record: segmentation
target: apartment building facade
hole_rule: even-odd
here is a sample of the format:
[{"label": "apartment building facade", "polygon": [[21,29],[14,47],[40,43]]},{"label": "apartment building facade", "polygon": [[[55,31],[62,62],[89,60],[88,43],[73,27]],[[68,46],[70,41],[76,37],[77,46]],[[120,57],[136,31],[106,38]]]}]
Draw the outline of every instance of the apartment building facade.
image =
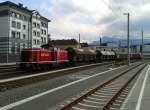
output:
[{"label": "apartment building facade", "polygon": [[35,10],[33,10],[32,13],[32,21],[31,19],[32,25],[32,43],[31,43],[33,48],[40,48],[41,46],[42,45],[47,43],[48,39],[48,24],[49,20],[40,15],[39,12],[38,12]]},{"label": "apartment building facade", "polygon": [[[48,22],[50,22],[51,21],[41,15],[36,11],[30,10],[25,7],[24,8],[22,4],[16,4],[8,1],[6,2],[0,3],[0,63],[5,62],[17,62],[19,59],[20,50],[23,48],[40,48],[42,44],[47,43],[48,33]],[[43,29],[46,30],[46,34],[43,35],[42,31]],[[43,28],[42,24],[43,22],[47,25]],[[34,26],[36,23],[36,27]],[[37,14],[38,13],[38,17]],[[36,35],[35,33],[36,31]],[[46,41],[45,39],[46,37]]]}]

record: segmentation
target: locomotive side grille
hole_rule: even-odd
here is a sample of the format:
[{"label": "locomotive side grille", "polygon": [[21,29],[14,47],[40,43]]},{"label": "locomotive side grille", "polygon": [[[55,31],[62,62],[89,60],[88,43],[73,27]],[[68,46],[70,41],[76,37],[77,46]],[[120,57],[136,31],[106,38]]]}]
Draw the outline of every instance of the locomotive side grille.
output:
[{"label": "locomotive side grille", "polygon": [[22,51],[21,54],[21,61],[24,62],[29,62],[30,51]]}]

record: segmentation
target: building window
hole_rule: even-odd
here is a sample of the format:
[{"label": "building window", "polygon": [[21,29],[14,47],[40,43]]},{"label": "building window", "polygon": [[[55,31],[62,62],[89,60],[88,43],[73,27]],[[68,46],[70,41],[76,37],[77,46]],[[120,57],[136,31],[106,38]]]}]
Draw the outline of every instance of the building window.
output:
[{"label": "building window", "polygon": [[36,36],[36,31],[33,31],[33,35]]},{"label": "building window", "polygon": [[36,44],[36,40],[34,38],[33,43],[35,46]]},{"label": "building window", "polygon": [[44,38],[44,43],[46,43],[46,38]]},{"label": "building window", "polygon": [[37,27],[40,28],[40,24],[37,24]]},{"label": "building window", "polygon": [[17,22],[17,28],[20,29],[21,29],[21,23],[19,22]]},{"label": "building window", "polygon": [[12,38],[15,38],[16,36],[16,32],[14,31],[11,32]]},{"label": "building window", "polygon": [[23,39],[26,39],[26,35],[24,33],[23,35]]},{"label": "building window", "polygon": [[20,13],[19,15],[19,19],[22,19],[22,15]]},{"label": "building window", "polygon": [[19,38],[20,40],[21,34],[20,36],[20,32],[17,32],[17,38]]},{"label": "building window", "polygon": [[37,45],[40,45],[40,41],[38,39],[37,41]]},{"label": "building window", "polygon": [[37,36],[40,37],[40,32],[37,32]]},{"label": "building window", "polygon": [[41,34],[43,34],[43,30],[42,32],[43,29],[41,29]]},{"label": "building window", "polygon": [[43,37],[41,37],[41,40],[43,44]]},{"label": "building window", "polygon": [[25,30],[26,29],[26,25],[23,25],[23,29]]},{"label": "building window", "polygon": [[27,17],[23,15],[23,20],[26,21],[27,21]]},{"label": "building window", "polygon": [[41,23],[42,27],[47,27],[47,24],[42,22]]},{"label": "building window", "polygon": [[14,21],[12,21],[12,27],[15,28],[16,28],[16,22]]},{"label": "building window", "polygon": [[33,26],[34,27],[36,27],[36,23],[34,21]]},{"label": "building window", "polygon": [[44,30],[44,35],[46,35],[46,30]]},{"label": "building window", "polygon": [[47,24],[45,22],[45,27],[47,27]]}]

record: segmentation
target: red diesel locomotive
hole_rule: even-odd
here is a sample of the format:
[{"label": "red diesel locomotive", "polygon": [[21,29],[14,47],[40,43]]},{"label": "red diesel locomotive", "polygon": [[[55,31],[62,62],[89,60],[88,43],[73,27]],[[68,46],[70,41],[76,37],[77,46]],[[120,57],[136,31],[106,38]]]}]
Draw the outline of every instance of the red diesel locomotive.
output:
[{"label": "red diesel locomotive", "polygon": [[48,68],[52,66],[50,65],[61,63],[67,63],[68,61],[68,55],[67,51],[58,49],[54,48],[56,49],[47,50],[49,49],[25,49],[21,50],[20,61],[19,65],[21,69],[28,68],[34,69],[35,67],[35,69],[40,68],[38,69]]}]

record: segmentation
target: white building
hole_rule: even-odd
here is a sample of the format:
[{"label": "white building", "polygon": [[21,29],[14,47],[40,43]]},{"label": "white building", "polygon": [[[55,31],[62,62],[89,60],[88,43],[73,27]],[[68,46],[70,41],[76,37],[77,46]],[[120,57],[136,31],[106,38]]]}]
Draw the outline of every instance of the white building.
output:
[{"label": "white building", "polygon": [[17,4],[7,1],[6,2],[0,3],[0,45],[0,62],[13,62],[18,60],[20,51],[23,48],[40,48],[42,44],[46,44],[47,43],[48,33],[48,22],[50,22],[51,21],[42,16],[36,11],[30,10],[25,7],[21,4]]},{"label": "white building", "polygon": [[[144,58],[150,58],[150,44],[144,44],[143,47],[143,54]],[[137,52],[140,52],[141,54],[142,48],[141,46],[137,46]]]},{"label": "white building", "polygon": [[47,43],[48,37],[48,24],[49,20],[41,16],[38,12],[34,10],[32,13],[32,47],[35,48],[40,48],[41,46],[42,45]]}]

